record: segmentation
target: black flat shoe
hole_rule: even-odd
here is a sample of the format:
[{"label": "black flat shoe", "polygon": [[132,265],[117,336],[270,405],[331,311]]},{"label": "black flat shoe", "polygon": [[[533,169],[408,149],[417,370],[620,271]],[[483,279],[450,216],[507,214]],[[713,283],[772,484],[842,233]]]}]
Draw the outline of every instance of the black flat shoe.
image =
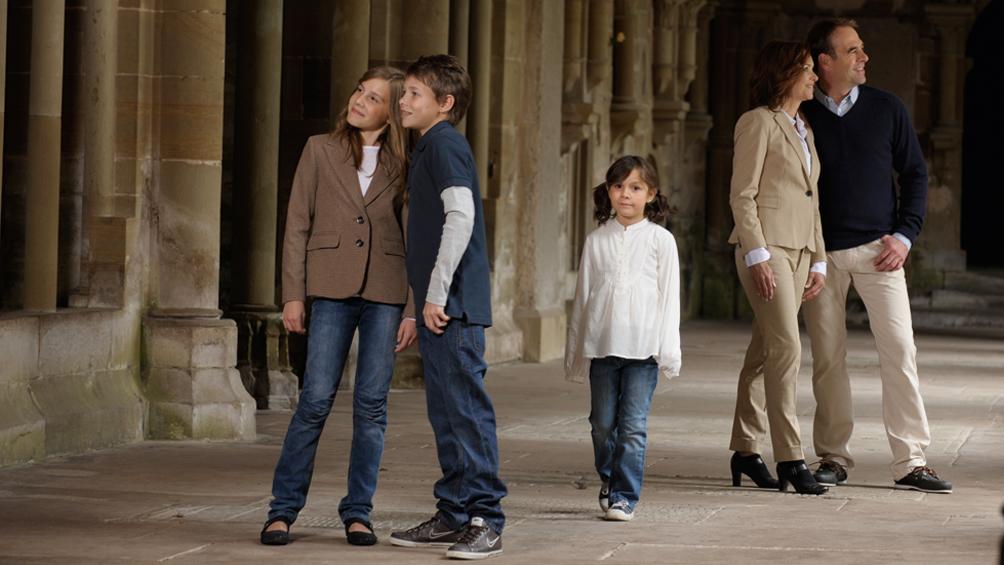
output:
[{"label": "black flat shoe", "polygon": [[747,456],[740,456],[738,452],[734,452],[730,462],[732,481],[733,486],[737,487],[741,486],[741,475],[745,474],[748,477],[755,483],[758,488],[776,489],[779,485],[778,481],[771,476],[768,468],[759,454],[755,454]]},{"label": "black flat shoe", "polygon": [[[346,537],[349,544],[360,546],[368,546],[375,545],[378,540],[377,536],[373,533],[373,528],[370,522],[357,518],[350,518],[344,522]],[[356,523],[362,524],[371,531],[368,532],[349,531],[350,526]]]},{"label": "black flat shoe", "polygon": [[[265,524],[260,534],[260,543],[264,545],[287,545],[290,541],[289,529],[291,525],[288,519],[282,517],[268,520]],[[286,524],[286,531],[280,530],[268,531],[268,528],[276,522],[282,522]]]},{"label": "black flat shoe", "polygon": [[785,492],[789,483],[794,487],[797,493],[802,494],[821,495],[828,491],[827,487],[822,485],[817,482],[803,460],[793,460],[795,461],[778,462],[776,468],[779,484],[778,491]]}]

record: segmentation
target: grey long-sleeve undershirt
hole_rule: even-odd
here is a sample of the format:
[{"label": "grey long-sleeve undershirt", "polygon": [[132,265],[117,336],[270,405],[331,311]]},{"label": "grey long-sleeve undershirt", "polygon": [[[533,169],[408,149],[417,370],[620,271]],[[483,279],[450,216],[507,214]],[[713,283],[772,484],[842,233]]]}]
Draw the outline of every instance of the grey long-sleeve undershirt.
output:
[{"label": "grey long-sleeve undershirt", "polygon": [[430,282],[425,302],[445,307],[454,274],[465,252],[473,232],[475,215],[473,193],[469,187],[451,186],[440,192],[444,207],[445,219],[441,241],[435,265],[430,277]]}]

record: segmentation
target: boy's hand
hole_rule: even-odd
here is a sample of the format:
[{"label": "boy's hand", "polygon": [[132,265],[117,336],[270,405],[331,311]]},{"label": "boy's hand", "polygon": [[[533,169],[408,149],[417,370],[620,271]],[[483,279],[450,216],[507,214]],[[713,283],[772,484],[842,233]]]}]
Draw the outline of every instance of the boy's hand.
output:
[{"label": "boy's hand", "polygon": [[451,318],[445,314],[444,307],[426,302],[423,308],[423,317],[426,327],[436,335],[440,335],[444,333],[444,329]]},{"label": "boy's hand", "polygon": [[395,353],[398,353],[409,347],[415,342],[417,337],[416,320],[409,317],[401,320],[397,334]]}]

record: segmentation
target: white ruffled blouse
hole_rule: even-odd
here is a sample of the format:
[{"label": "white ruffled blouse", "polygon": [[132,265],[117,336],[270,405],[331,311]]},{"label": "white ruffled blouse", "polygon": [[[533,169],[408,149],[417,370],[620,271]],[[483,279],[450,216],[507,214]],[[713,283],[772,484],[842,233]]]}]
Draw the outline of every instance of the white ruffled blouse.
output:
[{"label": "white ruffled blouse", "polygon": [[572,315],[569,321],[565,360],[565,370],[567,379],[581,382],[588,379],[590,359],[614,356],[629,359],[645,359],[654,356],[661,375],[670,378],[679,374],[682,360],[679,329],[680,309],[679,261],[675,239],[668,230],[647,220],[625,227],[612,218],[587,236],[582,254]]}]

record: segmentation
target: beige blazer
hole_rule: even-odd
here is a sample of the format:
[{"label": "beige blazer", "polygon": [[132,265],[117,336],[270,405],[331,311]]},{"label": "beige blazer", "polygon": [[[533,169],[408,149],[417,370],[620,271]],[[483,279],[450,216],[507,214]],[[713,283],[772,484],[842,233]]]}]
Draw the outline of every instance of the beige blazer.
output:
[{"label": "beige blazer", "polygon": [[826,261],[818,204],[817,180],[819,176],[820,162],[814,146],[813,132],[809,131],[807,141],[812,158],[812,172],[808,172],[805,156],[798,134],[784,112],[759,107],[742,114],[735,127],[733,171],[730,190],[730,204],[736,224],[728,242],[740,245],[743,251],[773,245],[797,250],[807,248],[812,254],[812,263]]},{"label": "beige blazer", "polygon": [[382,164],[378,165],[364,198],[350,150],[330,134],[311,136],[305,145],[295,174],[289,202],[283,247],[282,274],[283,303],[295,300],[304,300],[307,296],[339,299],[358,296],[371,301],[392,304],[405,304],[408,315],[413,315],[407,279],[405,261],[404,176],[402,172],[389,170]]}]

